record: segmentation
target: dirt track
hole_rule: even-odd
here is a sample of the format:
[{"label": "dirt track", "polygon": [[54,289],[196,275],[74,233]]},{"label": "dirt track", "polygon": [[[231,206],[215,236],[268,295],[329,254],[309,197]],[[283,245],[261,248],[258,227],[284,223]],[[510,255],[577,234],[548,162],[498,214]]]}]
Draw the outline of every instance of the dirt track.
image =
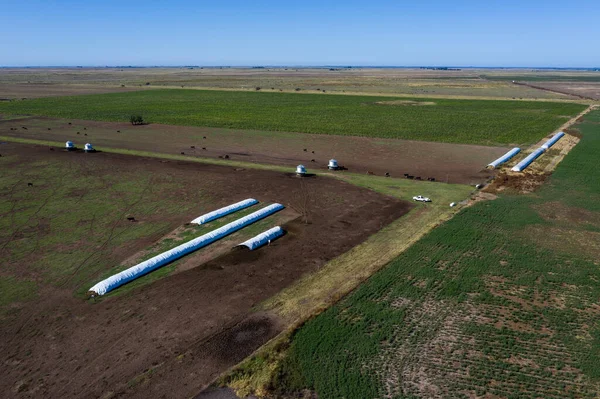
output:
[{"label": "dirt track", "polygon": [[[157,174],[168,174],[173,181],[185,182],[185,189],[210,188],[223,204],[251,195],[262,201],[278,201],[308,216],[308,224],[298,219],[283,226],[288,234],[270,246],[254,251],[233,251],[218,258],[119,296],[107,298],[97,303],[86,302],[73,296],[72,290],[43,286],[37,299],[26,303],[14,319],[4,319],[0,327],[0,351],[3,355],[4,370],[0,378],[0,388],[7,397],[112,397],[124,395],[131,397],[189,397],[196,394],[217,375],[242,359],[282,329],[277,320],[267,314],[252,313],[252,307],[290,284],[305,273],[316,270],[329,260],[361,242],[380,228],[407,212],[412,205],[335,180],[321,177],[300,179],[280,173],[252,170],[236,170],[232,168],[102,153],[90,155],[50,150],[46,147],[9,144],[3,148],[3,156],[17,152],[33,161],[53,157],[78,157],[81,162],[104,160],[115,174],[126,168]],[[123,253],[123,258],[134,255]]]},{"label": "dirt track", "polygon": [[536,82],[534,83],[520,82],[517,84],[541,90],[568,95],[589,100],[600,100],[600,83],[596,82]]},{"label": "dirt track", "polygon": [[430,177],[443,182],[469,184],[477,184],[487,180],[492,173],[484,169],[487,164],[507,151],[506,147],[494,147],[358,137],[276,132],[252,131],[162,125],[154,124],[134,127],[127,123],[121,123],[61,120],[39,117],[14,120],[0,120],[0,135],[58,141],[72,140],[82,146],[86,141],[98,146],[130,149],[192,156],[217,158],[226,156],[232,160],[289,166],[290,170],[301,163],[312,169],[326,170],[329,158],[335,158],[351,172],[362,173],[372,172],[377,175],[389,173],[394,177],[401,177],[406,173],[425,180]]}]

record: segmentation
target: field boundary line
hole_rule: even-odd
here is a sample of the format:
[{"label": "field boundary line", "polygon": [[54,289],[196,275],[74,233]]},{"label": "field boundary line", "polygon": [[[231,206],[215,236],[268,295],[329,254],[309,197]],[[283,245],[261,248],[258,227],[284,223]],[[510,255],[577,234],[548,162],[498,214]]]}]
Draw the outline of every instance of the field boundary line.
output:
[{"label": "field boundary line", "polygon": [[[582,98],[546,98],[524,97],[520,98],[506,97],[456,95],[433,94],[403,93],[372,92],[340,91],[329,91],[325,93],[315,90],[305,89],[299,92],[292,90],[270,90],[265,88],[261,88],[261,92],[270,93],[283,93],[303,95],[310,94],[354,96],[389,97],[424,98],[459,100],[484,100],[514,101],[525,102],[529,101],[538,102],[574,103],[583,104],[588,104],[591,102],[597,102],[597,100]],[[239,89],[241,88],[229,88],[209,86],[201,86],[195,87],[187,86],[181,89],[181,86],[166,85],[164,86],[153,86],[134,91],[139,91],[151,89],[157,90],[164,89],[221,91],[238,92],[256,92],[256,88]],[[580,97],[575,95],[563,93],[556,93],[562,95],[574,97]]]}]

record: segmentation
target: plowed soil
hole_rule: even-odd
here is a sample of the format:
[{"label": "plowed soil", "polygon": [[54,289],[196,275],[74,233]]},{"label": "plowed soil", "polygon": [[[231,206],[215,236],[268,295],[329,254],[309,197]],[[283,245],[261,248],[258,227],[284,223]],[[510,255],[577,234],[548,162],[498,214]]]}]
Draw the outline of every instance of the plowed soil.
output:
[{"label": "plowed soil", "polygon": [[[229,203],[251,196],[263,201],[281,202],[302,216],[282,226],[288,233],[270,245],[254,251],[236,250],[204,263],[120,295],[87,301],[75,296],[72,288],[61,288],[38,281],[41,286],[37,298],[22,304],[20,312],[3,320],[0,326],[0,350],[3,366],[0,375],[0,389],[4,397],[61,398],[101,397],[178,398],[193,396],[222,372],[244,358],[283,328],[273,316],[252,311],[253,306],[273,295],[305,274],[318,269],[329,260],[347,251],[387,224],[406,213],[413,205],[333,179],[322,177],[300,179],[281,173],[216,166],[103,153],[89,154],[64,152],[41,146],[6,144],[1,151],[3,156],[19,155],[29,162],[51,158],[77,160],[81,162],[105,162],[116,175],[125,169],[156,174],[167,174],[173,181],[181,182],[182,190],[211,189],[220,202]],[[131,248],[115,248],[123,259],[133,256],[138,249]],[[23,264],[22,268],[35,280],[36,265]],[[158,198],[175,194],[167,192],[152,192]],[[106,173],[106,169],[90,168],[89,173]],[[181,220],[187,220],[198,215],[186,215]]]},{"label": "plowed soil", "polygon": [[485,182],[493,173],[484,169],[486,165],[506,152],[508,148],[457,144],[438,143],[391,139],[278,132],[175,126],[155,124],[136,126],[126,123],[100,122],[73,120],[62,120],[40,117],[0,120],[0,135],[58,141],[72,140],[81,147],[87,142],[100,147],[122,148],[199,157],[220,158],[227,156],[231,160],[288,166],[292,169],[299,164],[303,164],[310,170],[326,170],[329,159],[334,158],[351,172],[360,173],[370,172],[380,176],[388,173],[393,177],[402,177],[405,173],[424,180],[431,178],[447,183],[476,184]]}]

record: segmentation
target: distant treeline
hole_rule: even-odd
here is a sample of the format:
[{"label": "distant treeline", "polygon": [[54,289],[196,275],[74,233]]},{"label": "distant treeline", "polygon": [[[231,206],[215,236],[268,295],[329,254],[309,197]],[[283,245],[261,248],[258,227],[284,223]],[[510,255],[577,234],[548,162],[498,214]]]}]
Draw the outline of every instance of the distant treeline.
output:
[{"label": "distant treeline", "polygon": [[459,71],[462,69],[458,68],[442,67],[420,67],[420,69],[433,70],[453,71]]}]

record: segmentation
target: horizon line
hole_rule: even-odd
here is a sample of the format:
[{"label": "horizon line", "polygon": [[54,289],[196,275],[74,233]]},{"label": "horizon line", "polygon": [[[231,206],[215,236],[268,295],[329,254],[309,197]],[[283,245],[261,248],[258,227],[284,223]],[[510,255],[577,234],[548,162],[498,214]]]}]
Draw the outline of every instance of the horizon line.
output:
[{"label": "horizon line", "polygon": [[19,68],[32,69],[37,68],[41,69],[50,68],[72,68],[76,69],[97,68],[109,69],[118,68],[225,68],[246,68],[250,69],[283,68],[299,68],[306,69],[313,68],[317,69],[326,68],[353,69],[353,68],[406,69],[411,69],[415,68],[420,69],[434,68],[455,69],[536,69],[559,70],[600,70],[600,66],[573,66],[569,67],[551,66],[494,66],[458,65],[394,65],[328,64],[300,65],[288,64],[265,64],[229,65],[225,64],[221,65],[215,64],[206,65],[184,64],[176,65],[162,64],[153,64],[137,65],[133,64],[131,65],[0,65],[0,69],[15,69]]}]

